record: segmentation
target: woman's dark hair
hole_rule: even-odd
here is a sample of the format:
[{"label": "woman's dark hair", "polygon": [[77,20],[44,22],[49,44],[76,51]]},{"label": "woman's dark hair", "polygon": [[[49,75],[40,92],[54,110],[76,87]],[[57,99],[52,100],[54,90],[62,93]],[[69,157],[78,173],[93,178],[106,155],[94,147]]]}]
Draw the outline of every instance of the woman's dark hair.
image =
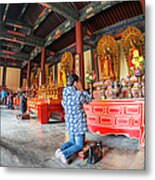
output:
[{"label": "woman's dark hair", "polygon": [[69,86],[73,86],[74,82],[78,82],[79,81],[79,77],[75,74],[74,75],[73,73],[69,75],[67,79],[67,85]]}]

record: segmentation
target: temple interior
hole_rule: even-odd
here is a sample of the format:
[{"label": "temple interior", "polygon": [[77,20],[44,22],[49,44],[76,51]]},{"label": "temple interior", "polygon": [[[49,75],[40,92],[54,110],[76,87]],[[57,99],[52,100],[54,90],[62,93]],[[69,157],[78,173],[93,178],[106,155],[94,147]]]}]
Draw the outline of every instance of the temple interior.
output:
[{"label": "temple interior", "polygon": [[[2,166],[32,167],[77,168],[114,169],[144,169],[145,141],[145,121],[144,117],[145,87],[145,9],[144,0],[137,0],[135,1],[124,1],[58,2],[36,3],[0,4],[0,85],[1,99],[0,103],[1,131],[2,162]],[[66,140],[64,109],[62,105],[62,101],[63,97],[62,93],[64,88],[67,84],[67,78],[71,73],[75,73],[80,77],[83,89],[87,91],[92,98],[91,102],[83,106],[87,117],[87,123],[89,131],[87,139],[96,140],[102,140],[105,151],[102,160],[94,165],[90,165],[78,154],[75,161],[70,165],[63,165],[55,159],[54,154],[55,150]],[[24,90],[27,94],[27,118],[23,119],[17,119],[16,116],[20,109],[20,96]],[[3,89],[7,94],[6,98],[2,98],[2,93]],[[12,102],[11,108],[8,104],[11,96]]]}]

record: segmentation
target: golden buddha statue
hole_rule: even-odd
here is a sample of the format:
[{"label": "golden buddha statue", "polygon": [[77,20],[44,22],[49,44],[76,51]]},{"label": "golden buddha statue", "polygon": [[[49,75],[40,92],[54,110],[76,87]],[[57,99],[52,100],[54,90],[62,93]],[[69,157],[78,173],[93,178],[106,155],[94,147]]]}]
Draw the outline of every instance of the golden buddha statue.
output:
[{"label": "golden buddha statue", "polygon": [[67,77],[66,68],[65,66],[62,66],[59,72],[58,80],[58,84],[61,85],[63,84],[65,86],[67,81]]},{"label": "golden buddha statue", "polygon": [[144,70],[144,65],[143,67],[144,60],[143,56],[140,56],[139,51],[139,50],[135,48],[132,52],[132,55],[131,58],[132,56],[131,63],[130,71],[132,71],[129,73],[134,74],[142,74]]},{"label": "golden buddha statue", "polygon": [[62,86],[60,85],[66,86],[67,82],[67,77],[72,69],[73,67],[73,57],[71,53],[69,52],[65,52],[62,57],[61,60],[60,69],[58,77],[58,85]]},{"label": "golden buddha statue", "polygon": [[102,60],[100,61],[103,61],[101,66],[102,76],[104,80],[113,78],[114,76],[113,68],[112,63],[112,59],[110,51],[110,48],[108,47],[102,51],[104,51],[104,57],[100,59]]},{"label": "golden buddha statue", "polygon": [[111,35],[104,35],[99,41],[97,47],[97,52],[99,60],[101,71],[101,76],[100,80],[113,79],[119,80],[119,50],[117,42],[113,36]]},{"label": "golden buddha statue", "polygon": [[50,74],[48,78],[48,85],[51,86],[52,86],[54,82],[53,81],[53,73],[51,71]]}]

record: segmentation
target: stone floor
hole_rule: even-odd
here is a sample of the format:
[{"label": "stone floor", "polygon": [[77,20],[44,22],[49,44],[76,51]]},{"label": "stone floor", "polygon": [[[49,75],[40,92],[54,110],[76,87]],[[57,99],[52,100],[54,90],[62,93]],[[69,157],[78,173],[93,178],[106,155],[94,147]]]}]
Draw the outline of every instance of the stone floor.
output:
[{"label": "stone floor", "polygon": [[105,136],[101,136],[90,133],[87,134],[87,139],[98,140],[102,140],[103,143],[107,151],[104,156],[103,159],[94,165],[87,164],[87,160],[83,160],[76,158],[70,165],[65,165],[55,158],[54,153],[57,148],[62,145],[65,140],[65,124],[59,121],[48,123],[50,124],[41,125],[34,117],[29,120],[18,120],[14,117],[18,110],[8,110],[1,106],[0,112],[1,128],[1,138],[0,142],[1,150],[1,166],[18,167],[31,167],[54,168],[77,168],[104,169],[139,169],[141,170],[145,168],[145,164],[144,162],[145,158],[145,154],[144,150],[140,150],[138,141],[134,139],[130,139],[126,137],[122,136],[117,136],[111,135]]}]

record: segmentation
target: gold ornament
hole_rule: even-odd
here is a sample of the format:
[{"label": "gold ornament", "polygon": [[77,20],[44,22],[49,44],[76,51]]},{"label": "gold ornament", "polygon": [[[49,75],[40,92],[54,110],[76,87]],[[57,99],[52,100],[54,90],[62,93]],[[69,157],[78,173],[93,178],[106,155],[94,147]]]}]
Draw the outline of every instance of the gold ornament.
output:
[{"label": "gold ornament", "polygon": [[66,52],[62,55],[60,65],[60,70],[58,78],[58,83],[59,85],[62,84],[65,86],[67,82],[67,77],[72,69],[73,69],[73,56],[71,52]]},{"label": "gold ornament", "polygon": [[119,50],[117,42],[112,35],[104,35],[99,41],[97,47],[97,52],[100,62],[101,69],[102,73],[102,79],[108,79],[112,78],[114,79],[119,80]]},{"label": "gold ornament", "polygon": [[[144,56],[144,36],[143,34],[137,27],[133,26],[128,26],[124,32],[123,32],[121,41],[124,53],[125,53],[125,56],[128,61],[128,65],[130,66],[131,57],[132,59],[133,57],[133,52],[136,53],[138,52],[140,55],[140,56]],[[135,51],[136,50],[138,51]]]}]

